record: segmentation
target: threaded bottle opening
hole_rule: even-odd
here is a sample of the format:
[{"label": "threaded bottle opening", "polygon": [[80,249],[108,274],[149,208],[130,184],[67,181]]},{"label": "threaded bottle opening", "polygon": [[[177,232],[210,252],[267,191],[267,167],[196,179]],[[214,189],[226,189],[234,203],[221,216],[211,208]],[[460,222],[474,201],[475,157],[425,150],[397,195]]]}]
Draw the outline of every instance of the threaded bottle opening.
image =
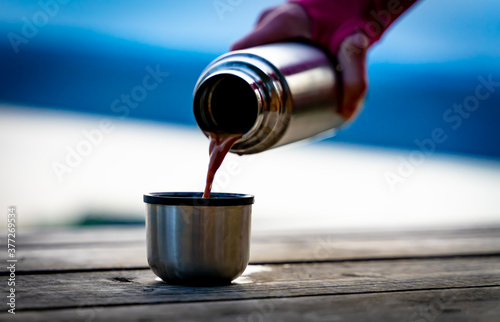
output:
[{"label": "threaded bottle opening", "polygon": [[259,111],[259,102],[255,91],[251,84],[240,77],[229,74],[220,74],[209,78],[200,85],[195,94],[194,101],[194,115],[199,126],[203,131],[219,133],[240,134],[244,134],[250,131],[256,122]]}]

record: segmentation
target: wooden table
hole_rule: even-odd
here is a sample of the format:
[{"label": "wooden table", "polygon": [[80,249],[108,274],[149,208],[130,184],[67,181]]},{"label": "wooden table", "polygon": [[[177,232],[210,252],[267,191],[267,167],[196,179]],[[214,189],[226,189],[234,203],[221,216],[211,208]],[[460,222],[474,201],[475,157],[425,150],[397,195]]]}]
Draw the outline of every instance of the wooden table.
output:
[{"label": "wooden table", "polygon": [[[101,228],[19,231],[17,236],[16,291],[16,316],[9,314],[4,302],[0,317],[1,321],[153,321],[361,321],[500,321],[500,228],[465,229],[455,230],[362,232],[254,233],[252,237],[251,263],[244,275],[228,286],[210,287],[188,287],[167,285],[157,279],[147,266],[145,251],[145,232],[142,228]],[[5,264],[2,269],[4,295],[7,290],[8,271]],[[1,260],[6,263],[6,252],[2,252]]]}]

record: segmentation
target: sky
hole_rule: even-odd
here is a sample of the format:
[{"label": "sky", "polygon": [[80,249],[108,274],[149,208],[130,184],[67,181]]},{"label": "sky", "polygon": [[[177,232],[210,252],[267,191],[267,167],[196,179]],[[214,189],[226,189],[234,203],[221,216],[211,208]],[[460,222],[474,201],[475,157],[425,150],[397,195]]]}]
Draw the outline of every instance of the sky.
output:
[{"label": "sky", "polygon": [[[73,0],[59,7],[49,21],[49,25],[75,27],[95,31],[120,38],[170,48],[218,53],[226,52],[231,43],[249,31],[254,24],[260,12],[282,2],[273,0],[207,0],[185,1],[143,1],[133,0],[121,1]],[[371,63],[391,62],[408,63],[448,61],[470,58],[479,56],[492,58],[500,56],[500,20],[498,16],[500,9],[500,2],[493,0],[470,1],[464,0],[427,0],[422,1],[394,25],[384,38],[384,46],[373,49],[370,58]],[[22,17],[30,18],[42,9],[38,1],[18,1],[9,0],[0,2],[0,28],[6,31],[20,32],[23,22]],[[42,0],[40,3],[47,3],[52,0]]]}]

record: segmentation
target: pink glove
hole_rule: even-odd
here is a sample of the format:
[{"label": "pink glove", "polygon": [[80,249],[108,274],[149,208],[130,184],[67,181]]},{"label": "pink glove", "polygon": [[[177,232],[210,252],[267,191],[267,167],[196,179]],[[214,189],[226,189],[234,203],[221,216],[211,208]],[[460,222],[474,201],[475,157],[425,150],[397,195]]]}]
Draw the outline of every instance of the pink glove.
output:
[{"label": "pink glove", "polygon": [[344,39],[357,32],[363,32],[368,38],[370,46],[380,38],[385,30],[407,9],[415,3],[415,0],[290,0],[289,2],[296,3],[303,7],[310,19],[311,23],[311,39],[320,44],[325,48],[329,49],[332,54],[337,54]]},{"label": "pink glove", "polygon": [[416,2],[415,0],[291,0],[287,3],[264,11],[261,15],[254,30],[232,46],[232,50],[242,49],[255,46],[297,38],[309,39],[327,49],[338,59],[339,64],[338,69],[342,71],[343,91],[340,112],[347,119],[352,117],[362,104],[367,88],[366,63],[366,53],[369,47],[381,37],[383,33],[402,13]]}]

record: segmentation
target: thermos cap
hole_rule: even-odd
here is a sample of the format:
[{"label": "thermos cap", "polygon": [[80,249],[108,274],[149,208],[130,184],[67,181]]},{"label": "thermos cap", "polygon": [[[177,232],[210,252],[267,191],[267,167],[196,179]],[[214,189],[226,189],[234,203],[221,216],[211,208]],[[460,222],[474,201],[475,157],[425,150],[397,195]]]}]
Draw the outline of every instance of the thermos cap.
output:
[{"label": "thermos cap", "polygon": [[254,203],[254,196],[248,194],[226,193],[219,193],[215,192],[210,195],[210,198],[202,198],[202,192],[158,192],[154,193],[145,194],[143,199],[145,203],[152,204],[168,205],[177,206],[181,205],[190,206],[231,206],[250,205]]}]

